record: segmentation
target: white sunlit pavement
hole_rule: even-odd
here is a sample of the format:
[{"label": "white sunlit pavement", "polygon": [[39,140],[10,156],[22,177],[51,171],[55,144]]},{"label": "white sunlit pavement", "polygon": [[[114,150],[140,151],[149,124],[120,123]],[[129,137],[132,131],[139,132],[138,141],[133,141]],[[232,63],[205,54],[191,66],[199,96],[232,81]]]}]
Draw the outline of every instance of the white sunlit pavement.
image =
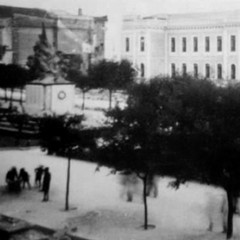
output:
[{"label": "white sunlit pavement", "polygon": [[[75,229],[74,234],[83,237],[94,240],[153,240],[157,239],[166,240],[221,240],[226,238],[225,234],[221,234],[222,228],[222,218],[221,207],[225,196],[222,190],[191,183],[181,186],[179,190],[175,190],[166,186],[169,180],[161,178],[158,183],[159,193],[157,198],[148,198],[149,219],[149,223],[156,225],[155,229],[144,231],[140,227],[143,223],[143,205],[141,199],[141,185],[139,185],[138,193],[135,194],[133,202],[127,202],[122,195],[122,185],[121,187],[119,176],[110,174],[110,169],[102,168],[96,172],[96,164],[82,161],[72,160],[71,165],[70,199],[70,206],[76,210],[63,211],[65,204],[65,196],[67,163],[66,159],[53,156],[48,156],[37,148],[29,150],[0,150],[0,184],[2,188],[5,184],[5,175],[10,167],[15,166],[19,169],[23,166],[31,175],[31,180],[32,186],[34,181],[34,168],[41,164],[49,167],[52,177],[49,202],[42,202],[42,194],[34,186],[31,190],[25,189],[18,195],[6,193],[1,193],[0,198],[0,213],[23,219],[44,226],[59,229],[67,225],[71,228]],[[240,239],[240,218],[236,215],[234,218],[234,239]],[[209,224],[209,219],[213,220],[213,232],[207,231]]]}]

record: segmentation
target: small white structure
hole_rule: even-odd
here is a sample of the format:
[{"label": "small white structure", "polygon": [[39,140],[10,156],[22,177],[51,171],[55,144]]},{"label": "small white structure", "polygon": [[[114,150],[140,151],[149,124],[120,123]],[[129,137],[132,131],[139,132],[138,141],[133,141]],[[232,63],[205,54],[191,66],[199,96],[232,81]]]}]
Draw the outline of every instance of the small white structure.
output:
[{"label": "small white structure", "polygon": [[74,102],[75,88],[74,84],[60,77],[58,79],[54,79],[54,76],[49,75],[42,80],[36,80],[26,85],[26,104],[25,108],[27,113],[31,115],[42,115],[46,113],[49,114],[54,114],[61,115],[69,113],[73,113],[74,107]]}]

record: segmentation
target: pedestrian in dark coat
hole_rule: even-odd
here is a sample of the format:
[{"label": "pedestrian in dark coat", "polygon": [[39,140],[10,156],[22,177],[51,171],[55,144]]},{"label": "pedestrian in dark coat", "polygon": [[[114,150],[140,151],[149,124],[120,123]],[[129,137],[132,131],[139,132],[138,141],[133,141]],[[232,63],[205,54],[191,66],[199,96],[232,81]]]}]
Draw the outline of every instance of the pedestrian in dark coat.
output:
[{"label": "pedestrian in dark coat", "polygon": [[49,168],[45,168],[44,173],[43,184],[42,188],[43,194],[43,201],[48,201],[49,199],[49,192],[51,177],[51,175],[49,171]]},{"label": "pedestrian in dark coat", "polygon": [[8,190],[12,192],[19,192],[20,190],[20,182],[18,178],[18,173],[16,167],[13,167],[7,172],[6,177],[5,179],[8,186]]},{"label": "pedestrian in dark coat", "polygon": [[36,168],[35,171],[35,185],[39,187],[40,188],[41,188],[42,182],[41,183],[43,172],[44,174],[44,170],[43,166],[40,166]]},{"label": "pedestrian in dark coat", "polygon": [[6,177],[6,181],[7,183],[11,182],[10,183],[18,180],[18,175],[16,167],[13,167],[7,172]]},{"label": "pedestrian in dark coat", "polygon": [[28,172],[24,170],[26,169],[22,168],[20,169],[19,178],[21,186],[24,190],[25,186],[25,184],[27,184],[29,189],[31,189],[30,180],[30,176]]}]

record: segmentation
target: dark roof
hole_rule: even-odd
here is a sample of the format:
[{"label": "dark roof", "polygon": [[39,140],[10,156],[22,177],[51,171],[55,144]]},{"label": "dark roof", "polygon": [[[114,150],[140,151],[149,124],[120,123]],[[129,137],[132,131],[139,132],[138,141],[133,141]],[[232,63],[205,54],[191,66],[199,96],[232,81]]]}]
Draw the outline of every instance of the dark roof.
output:
[{"label": "dark roof", "polygon": [[99,17],[94,17],[94,20],[97,22],[104,22],[108,21],[108,17],[106,16],[103,16]]},{"label": "dark roof", "polygon": [[48,17],[46,18],[51,18],[51,16],[48,12],[48,11],[42,9],[32,8],[28,8],[16,7],[0,5],[0,17],[3,18],[13,17],[14,14],[21,14],[26,15],[39,17],[43,18]]},{"label": "dark roof", "polygon": [[43,18],[34,16],[19,14],[14,14],[14,26],[19,27],[35,27],[40,28],[42,27],[42,23],[44,23],[45,27],[45,28],[49,28],[56,27],[57,22],[56,21],[55,19]]}]

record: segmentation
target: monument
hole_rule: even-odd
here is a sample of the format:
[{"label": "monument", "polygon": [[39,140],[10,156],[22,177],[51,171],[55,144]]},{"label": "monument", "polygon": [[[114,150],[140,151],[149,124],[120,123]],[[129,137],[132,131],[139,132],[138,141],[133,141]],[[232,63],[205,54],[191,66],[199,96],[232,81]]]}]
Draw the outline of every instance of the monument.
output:
[{"label": "monument", "polygon": [[69,113],[73,113],[74,107],[74,102],[75,88],[74,84],[64,79],[61,67],[61,60],[55,49],[48,42],[44,25],[42,25],[42,32],[39,36],[39,39],[34,47],[34,55],[28,58],[28,65],[30,68],[31,73],[36,79],[26,85],[26,104],[25,108],[27,113],[31,115],[35,115],[54,114],[61,115]]}]

